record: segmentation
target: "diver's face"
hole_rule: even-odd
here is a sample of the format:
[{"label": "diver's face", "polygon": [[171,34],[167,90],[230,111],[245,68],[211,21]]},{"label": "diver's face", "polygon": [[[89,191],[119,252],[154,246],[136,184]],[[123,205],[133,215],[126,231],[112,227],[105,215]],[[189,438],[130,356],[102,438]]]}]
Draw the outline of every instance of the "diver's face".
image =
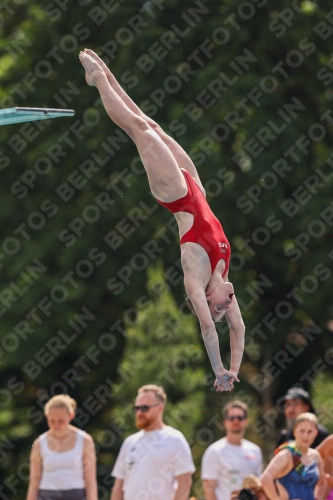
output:
[{"label": "diver's face", "polygon": [[226,311],[230,309],[233,299],[234,291],[233,286],[230,282],[226,282],[222,281],[219,285],[214,288],[207,298],[208,303],[209,307],[212,317],[213,321],[218,321],[222,318]]}]

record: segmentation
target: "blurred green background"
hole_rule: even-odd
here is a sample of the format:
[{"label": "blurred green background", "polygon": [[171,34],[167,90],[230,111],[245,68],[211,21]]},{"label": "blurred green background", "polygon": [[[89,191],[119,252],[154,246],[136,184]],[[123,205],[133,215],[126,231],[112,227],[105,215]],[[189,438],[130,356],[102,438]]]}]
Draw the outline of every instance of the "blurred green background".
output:
[{"label": "blurred green background", "polygon": [[[221,407],[234,396],[250,404],[251,422],[247,437],[260,445],[268,461],[283,420],[279,399],[294,383],[306,388],[313,397],[321,423],[332,431],[332,264],[333,94],[333,19],[330,2],[244,1],[113,1],[41,2],[20,0],[2,3],[0,14],[0,107],[24,106],[74,108],[76,117],[0,127],[1,211],[1,300],[0,481],[2,498],[25,498],[28,473],[27,462],[33,440],[47,428],[41,408],[49,396],[66,391],[78,401],[77,425],[93,435],[97,446],[100,498],[108,498],[112,482],[110,472],[123,438],[134,431],[132,405],[138,386],[153,382],[163,384],[169,397],[165,421],[181,430],[190,442],[197,468],[192,493],[200,496],[200,459],[207,446],[222,436]],[[206,188],[212,209],[221,221],[234,251],[229,278],[234,285],[246,326],[246,348],[239,377],[241,381],[231,394],[216,394],[213,389],[214,378],[202,342],[197,320],[185,309],[178,237],[170,214],[154,203],[134,145],[109,119],[101,106],[96,88],[87,87],[77,53],[87,46],[101,54],[129,95],[191,154]],[[226,323],[217,324],[223,361],[228,365],[229,338]]]}]

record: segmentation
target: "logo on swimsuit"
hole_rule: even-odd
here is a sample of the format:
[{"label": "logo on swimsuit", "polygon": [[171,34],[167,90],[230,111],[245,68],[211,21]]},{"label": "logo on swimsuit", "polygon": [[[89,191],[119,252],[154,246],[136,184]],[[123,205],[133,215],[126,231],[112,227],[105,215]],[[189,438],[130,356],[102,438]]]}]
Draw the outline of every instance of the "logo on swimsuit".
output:
[{"label": "logo on swimsuit", "polygon": [[227,250],[228,246],[226,243],[218,243],[220,250],[222,253],[226,253],[226,248]]}]

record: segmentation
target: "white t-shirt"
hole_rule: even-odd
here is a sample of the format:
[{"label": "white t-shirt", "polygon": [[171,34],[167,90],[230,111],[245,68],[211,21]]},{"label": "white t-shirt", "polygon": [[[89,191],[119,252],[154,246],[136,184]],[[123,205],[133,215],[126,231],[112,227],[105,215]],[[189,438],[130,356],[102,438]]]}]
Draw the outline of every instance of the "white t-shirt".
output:
[{"label": "white t-shirt", "polygon": [[146,431],[142,430],[126,439],[123,444],[112,472],[112,476],[124,480],[123,488],[124,500],[173,500],[177,484],[176,477],[182,474],[195,472],[190,448],[183,434],[169,425],[161,429],[153,431]]},{"label": "white t-shirt", "polygon": [[205,452],[202,461],[201,478],[204,479],[216,480],[217,482],[215,493],[217,500],[229,500],[231,493],[242,488],[242,484],[244,479],[247,475],[252,474],[259,477],[262,472],[262,454],[260,448],[253,443],[245,439],[242,440],[242,444],[238,446],[229,443],[225,437],[209,446]]}]

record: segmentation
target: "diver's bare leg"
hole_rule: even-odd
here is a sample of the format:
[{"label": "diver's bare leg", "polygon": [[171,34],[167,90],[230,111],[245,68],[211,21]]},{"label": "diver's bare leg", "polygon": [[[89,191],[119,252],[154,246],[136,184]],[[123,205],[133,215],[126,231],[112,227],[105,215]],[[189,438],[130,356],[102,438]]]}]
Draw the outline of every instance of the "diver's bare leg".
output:
[{"label": "diver's bare leg", "polygon": [[187,186],[184,178],[172,153],[152,127],[150,127],[146,120],[136,114],[128,107],[111,86],[104,72],[93,58],[86,53],[80,52],[80,60],[86,71],[86,80],[89,85],[96,86],[99,91],[104,107],[110,118],[132,138],[137,147],[144,166],[146,170],[151,190],[154,196],[162,201],[170,202],[185,196],[187,192]]},{"label": "diver's bare leg", "polygon": [[133,113],[147,121],[147,122],[155,131],[170,150],[174,157],[180,168],[184,168],[189,171],[189,172],[203,191],[205,191],[200,179],[199,175],[193,162],[185,151],[174,139],[164,132],[162,128],[151,118],[146,115],[134,102],[122,88],[112,73],[101,58],[96,53],[90,49],[85,49],[85,52],[91,56],[100,66],[104,71],[111,86],[126,105]]}]

